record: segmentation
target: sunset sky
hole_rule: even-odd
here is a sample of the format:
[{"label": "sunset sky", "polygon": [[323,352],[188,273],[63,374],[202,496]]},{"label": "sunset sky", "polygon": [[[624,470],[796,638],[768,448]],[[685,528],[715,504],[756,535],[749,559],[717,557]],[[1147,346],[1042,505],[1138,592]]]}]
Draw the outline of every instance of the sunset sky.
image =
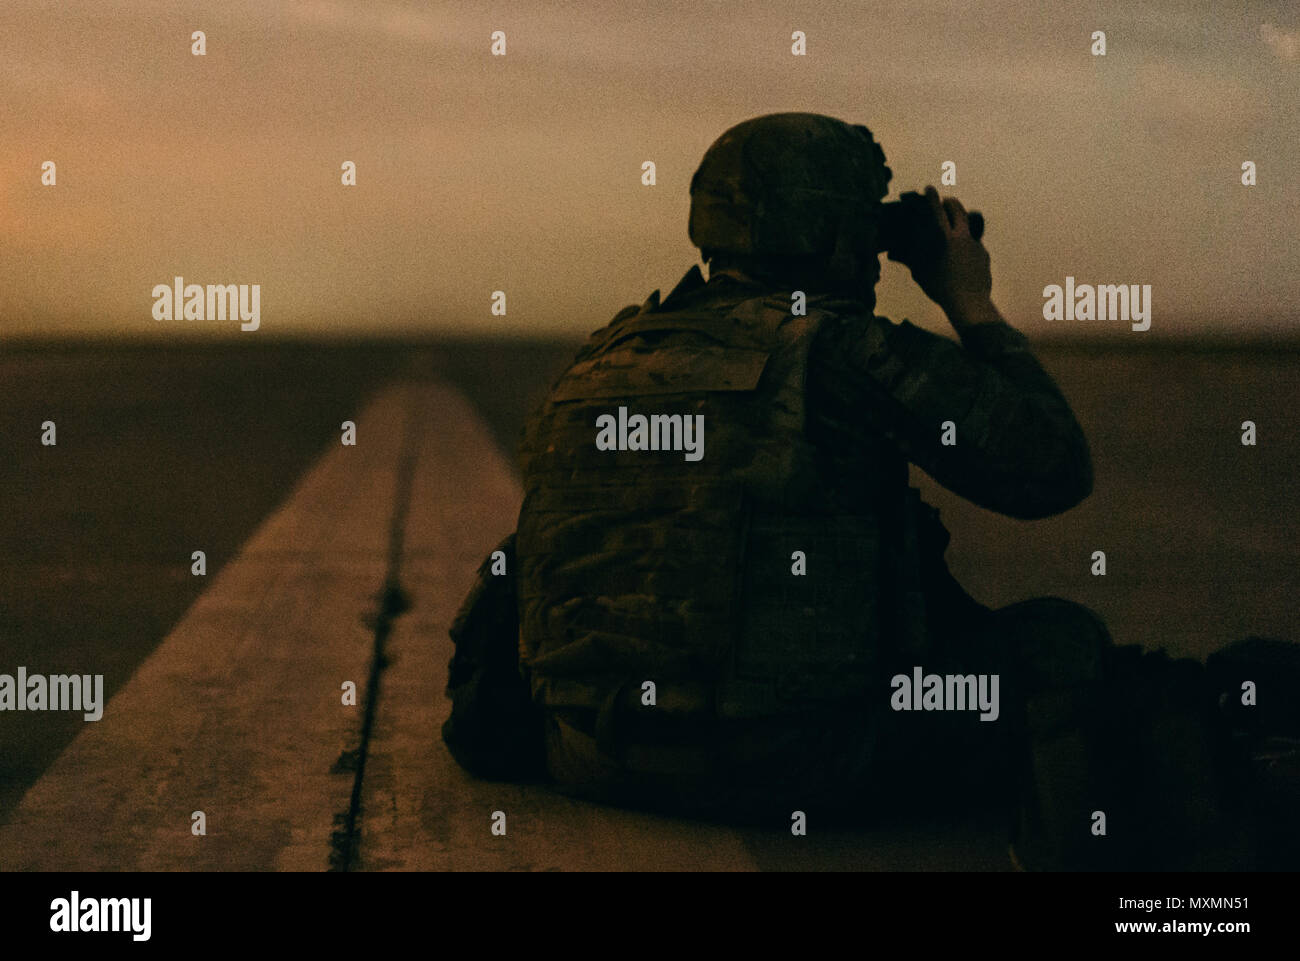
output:
[{"label": "sunset sky", "polygon": [[[826,113],[873,128],[895,173],[891,194],[935,182],[943,160],[957,163],[957,197],[986,213],[996,301],[1010,321],[1032,335],[1300,334],[1300,168],[1300,8],[1293,2],[847,2],[582,2],[421,3],[390,0],[228,0],[193,2],[4,0],[0,7],[0,337],[78,334],[162,337],[441,333],[585,334],[658,287],[666,293],[698,257],[687,236],[688,182],[704,150],[728,126],[758,114],[795,109]],[[1044,322],[1042,289],[1072,274],[1078,283],[1152,284],[1153,319],[1149,334],[1129,333],[1124,322]],[[244,335],[231,322],[153,320],[151,288],[178,275],[193,283],[261,284],[261,329]],[[943,321],[900,266],[886,265],[877,310],[939,330]],[[490,315],[490,294],[500,288],[509,298],[506,317]],[[1258,164],[1258,187],[1241,186],[1242,161]],[[358,186],[340,185],[342,161],[357,162]],[[492,31],[506,31],[507,56],[490,56]],[[1091,31],[1106,31],[1107,56],[1091,56]],[[206,31],[207,56],[191,55],[191,31]],[[808,56],[791,56],[792,31],[806,32]],[[44,160],[57,162],[57,187],[40,185]],[[657,186],[641,185],[642,161],[657,163]]]}]

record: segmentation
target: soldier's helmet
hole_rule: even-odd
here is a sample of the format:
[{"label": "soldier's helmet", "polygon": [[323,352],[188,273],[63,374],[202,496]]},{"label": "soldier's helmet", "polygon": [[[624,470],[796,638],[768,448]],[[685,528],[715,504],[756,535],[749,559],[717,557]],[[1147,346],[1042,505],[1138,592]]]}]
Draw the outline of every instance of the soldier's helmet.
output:
[{"label": "soldier's helmet", "polygon": [[704,250],[748,256],[830,256],[842,226],[852,229],[860,223],[872,221],[892,177],[882,150],[867,127],[812,113],[777,113],[750,119],[727,130],[709,147],[692,179],[689,235],[694,245]]}]

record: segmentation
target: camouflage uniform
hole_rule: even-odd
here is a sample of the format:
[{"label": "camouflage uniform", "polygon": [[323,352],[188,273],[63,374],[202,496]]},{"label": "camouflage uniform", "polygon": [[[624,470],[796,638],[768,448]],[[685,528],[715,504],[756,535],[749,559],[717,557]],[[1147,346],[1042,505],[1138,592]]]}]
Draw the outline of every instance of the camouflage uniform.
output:
[{"label": "camouflage uniform", "polygon": [[[948,533],[907,484],[908,460],[977,503],[1019,517],[1041,517],[1070,507],[1091,489],[1089,450],[1067,404],[1017,332],[1003,323],[969,329],[962,344],[873,316],[859,303],[812,296],[806,318],[792,317],[789,298],[721,275],[706,285],[693,269],[661,305],[656,295],[597,332],[527,427],[521,453],[526,496],[518,532],[522,661],[538,703],[547,710],[550,774],[563,786],[582,795],[734,817],[865,801],[857,787],[884,775],[879,758],[926,741],[924,715],[889,718],[887,681],[897,668],[1011,674],[1005,648],[1021,622],[1047,619],[1076,651],[1067,667],[1048,666],[1034,683],[1070,685],[1094,669],[1106,632],[1094,615],[1063,601],[1041,601],[995,616],[963,594],[941,561]],[[596,452],[595,413],[622,405],[634,410],[702,409],[713,438],[697,466],[673,452]],[[969,759],[972,745],[950,752],[963,733],[987,763],[1005,756],[1004,731],[1016,723],[1013,710],[999,728],[968,716],[941,723],[930,749]],[[723,369],[702,373],[663,361],[682,345]],[[761,396],[749,408],[713,409],[709,399],[741,393],[744,386]],[[645,680],[655,681],[661,710],[640,703]],[[753,422],[754,408],[784,414],[788,423]],[[944,420],[956,423],[957,447],[939,444]],[[803,550],[810,573],[790,573],[794,550]],[[729,447],[727,426],[741,433]],[[719,373],[728,391],[708,381]]]},{"label": "camouflage uniform", "polygon": [[[729,819],[788,819],[791,810],[854,814],[945,798],[965,808],[987,802],[1015,812],[1017,848],[1032,867],[1151,865],[1153,845],[1203,833],[1218,816],[1208,757],[1214,750],[1203,677],[1189,665],[1115,646],[1097,615],[1060,598],[1039,598],[993,612],[969,598],[942,561],[949,534],[908,483],[909,461],[972,502],[1016,518],[1040,518],[1066,510],[1088,495],[1093,484],[1088,446],[1068,404],[1018,332],[1002,322],[962,328],[961,343],[874,316],[874,296],[808,292],[806,314],[792,312],[792,290],[717,274],[707,284],[694,267],[667,298],[626,308],[591,338],[526,427],[520,452],[525,495],[516,537],[505,544],[517,582],[519,654],[478,654],[466,625],[502,617],[461,611],[450,692],[463,692],[443,737],[461,762],[487,776],[503,776],[505,755],[531,753],[533,721],[517,704],[527,690],[538,719],[536,760],[560,789],[578,796]],[[823,262],[846,244],[866,245],[890,173],[866,128],[793,113],[744,123],[718,139],[692,182],[691,238],[705,250]],[[982,724],[976,712],[893,712],[889,679],[919,664],[928,673],[1000,675],[1000,719]],[[678,449],[598,450],[597,419],[618,412],[704,417],[704,455],[693,463]],[[1107,809],[1128,842],[1089,847],[1086,826],[1092,810]],[[1161,725],[1184,745],[1188,763],[1161,766],[1145,748]],[[500,685],[479,684],[492,661],[508,665]],[[941,444],[943,421],[955,425],[956,445]],[[794,574],[796,551],[807,574]]]}]

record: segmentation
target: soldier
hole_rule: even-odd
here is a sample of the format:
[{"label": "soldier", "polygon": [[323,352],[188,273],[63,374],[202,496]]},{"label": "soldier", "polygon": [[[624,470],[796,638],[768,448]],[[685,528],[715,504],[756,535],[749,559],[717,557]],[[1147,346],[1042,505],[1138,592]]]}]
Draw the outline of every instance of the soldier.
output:
[{"label": "soldier", "polygon": [[[694,266],[662,303],[657,291],[594,333],[526,427],[520,452],[525,494],[516,536],[504,543],[518,585],[481,581],[458,618],[450,691],[457,705],[443,735],[462,764],[490,777],[540,773],[572,796],[694,815],[789,824],[791,810],[867,818],[895,807],[996,804],[1008,813],[1017,863],[1033,868],[1176,865],[1192,839],[1231,845],[1219,782],[1223,745],[1200,666],[1114,647],[1102,620],[1081,605],[1046,597],[991,611],[965,594],[943,562],[948,533],[908,482],[909,461],[953,491],[990,510],[1026,520],[1060,514],[1089,495],[1093,481],[1089,447],[1065,397],[991,301],[990,261],[962,204],[931,189],[911,197],[909,243],[890,235],[882,203],[892,173],[868,128],[810,113],[761,116],[729,129],[708,150],[691,183],[690,237],[709,267],[708,282]],[[921,668],[927,673],[998,677],[1001,704],[991,724],[972,712],[893,710],[889,678]],[[886,249],[944,311],[961,343],[873,315],[880,254]],[[701,424],[699,459],[683,457],[677,424]],[[1156,730],[1182,747],[1164,764],[1143,749]],[[483,622],[513,642],[517,604],[519,645],[474,641]],[[618,443],[597,442],[601,418],[617,418]],[[1097,811],[1108,817],[1107,836],[1095,833]],[[495,664],[499,686],[484,682],[486,664]]]}]

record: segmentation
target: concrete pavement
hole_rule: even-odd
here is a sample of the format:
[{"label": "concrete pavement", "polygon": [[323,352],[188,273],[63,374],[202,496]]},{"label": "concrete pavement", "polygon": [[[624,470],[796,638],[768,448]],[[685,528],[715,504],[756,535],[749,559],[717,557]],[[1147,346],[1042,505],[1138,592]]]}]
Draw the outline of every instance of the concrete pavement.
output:
[{"label": "concrete pavement", "polygon": [[[399,389],[381,393],[358,420],[358,447],[334,447],[305,475],[285,504],[271,515],[107,706],[101,721],[89,724],[29,791],[0,833],[0,867],[9,870],[308,870],[325,868],[336,815],[348,808],[353,778],[335,762],[358,745],[360,707],[343,706],[341,684],[356,681],[361,704],[373,648],[373,630],[363,619],[372,611],[388,565],[389,528],[409,394]],[[206,837],[190,833],[195,810],[206,814]]]}]

